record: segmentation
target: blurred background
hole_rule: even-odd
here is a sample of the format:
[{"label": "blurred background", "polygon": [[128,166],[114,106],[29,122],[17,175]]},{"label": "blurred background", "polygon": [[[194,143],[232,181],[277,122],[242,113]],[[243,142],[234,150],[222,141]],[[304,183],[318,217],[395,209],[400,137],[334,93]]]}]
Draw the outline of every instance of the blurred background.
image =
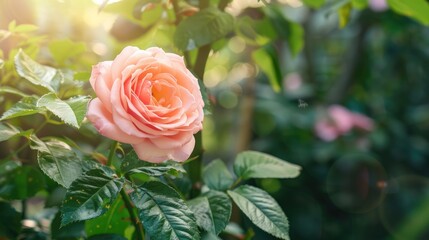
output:
[{"label": "blurred background", "polygon": [[[235,0],[225,9],[237,18],[234,32],[214,44],[205,73],[204,82],[209,92],[212,115],[207,116],[204,122],[203,140],[206,151],[205,162],[220,158],[230,164],[237,153],[246,149],[262,151],[302,166],[303,170],[299,178],[283,180],[272,179],[252,180],[251,184],[261,187],[274,196],[289,217],[291,239],[429,239],[429,28],[420,22],[398,14],[381,1],[353,1],[348,10],[342,5],[337,6],[333,3],[317,9],[306,6],[300,0],[263,1],[250,0]],[[103,60],[111,60],[124,46],[133,45],[142,48],[158,46],[172,52],[179,52],[172,43],[174,30],[164,9],[168,1],[150,1],[128,0],[119,1],[87,0],[0,0],[0,58],[6,62],[14,57],[18,48],[22,48],[39,62],[56,67],[68,67],[76,72],[75,76],[86,82],[92,65]],[[252,225],[246,217],[233,213],[233,220],[241,224],[245,232],[251,227],[255,233],[254,239],[275,239]],[[193,14],[195,1],[183,1],[184,14]],[[83,92],[91,93],[88,84],[84,84]],[[101,139],[86,139],[87,143]],[[42,210],[36,209],[33,214],[38,214]],[[1,106],[2,112],[8,107]]]}]

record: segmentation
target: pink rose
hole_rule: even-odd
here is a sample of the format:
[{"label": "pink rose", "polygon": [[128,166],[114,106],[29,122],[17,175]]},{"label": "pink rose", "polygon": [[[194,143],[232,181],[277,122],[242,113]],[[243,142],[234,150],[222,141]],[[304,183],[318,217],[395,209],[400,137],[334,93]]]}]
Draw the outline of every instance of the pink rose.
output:
[{"label": "pink rose", "polygon": [[169,159],[181,162],[187,160],[192,152],[195,144],[194,134],[201,130],[204,116],[203,111],[204,104],[198,83],[198,81],[186,67],[182,57],[172,53],[165,53],[161,48],[150,48],[146,50],[141,50],[136,47],[127,47],[112,61],[106,61],[93,66],[90,82],[97,96],[88,106],[87,118],[92,122],[100,134],[115,140],[132,145],[140,159],[150,162],[159,163]]},{"label": "pink rose", "polygon": [[373,120],[361,114],[354,113],[343,107],[339,105],[334,105],[329,107],[327,112],[327,116],[323,118],[316,122],[315,129],[316,134],[322,139],[326,141],[330,141],[334,140],[340,136],[345,134],[349,132],[354,128],[370,131],[374,128]]},{"label": "pink rose", "polygon": [[384,11],[388,9],[388,5],[386,0],[370,0],[369,3],[369,7],[374,11],[379,12]]}]

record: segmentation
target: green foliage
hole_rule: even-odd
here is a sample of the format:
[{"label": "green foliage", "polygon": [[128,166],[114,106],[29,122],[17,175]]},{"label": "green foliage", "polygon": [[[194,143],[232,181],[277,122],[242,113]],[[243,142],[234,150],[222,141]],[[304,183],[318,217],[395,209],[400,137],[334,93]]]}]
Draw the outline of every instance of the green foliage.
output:
[{"label": "green foliage", "polygon": [[314,8],[318,8],[322,6],[325,2],[325,0],[303,0],[303,1],[305,4]]},{"label": "green foliage", "polygon": [[222,191],[226,190],[234,183],[234,179],[233,177],[222,160],[218,159],[214,160],[210,163],[210,164],[205,167],[202,174],[204,183],[211,189],[216,190]]},{"label": "green foliage", "polygon": [[85,226],[86,232],[89,237],[96,235],[105,234],[117,234],[122,236],[126,236],[126,230],[132,225],[129,214],[127,210],[124,205],[122,198],[117,198],[111,206],[108,211],[99,217],[85,221]]},{"label": "green foliage", "polygon": [[253,178],[293,178],[298,176],[300,172],[300,167],[294,164],[289,163],[273,156],[266,154],[258,152],[252,151],[246,151],[239,154],[238,155],[234,164],[234,171],[236,175],[244,179]]},{"label": "green foliage", "polygon": [[289,238],[288,231],[289,233],[289,226],[288,221],[280,206],[278,204],[268,193],[258,188],[246,185],[243,185],[231,191],[227,191],[229,195],[246,216],[256,225],[265,231],[279,238],[288,240]]},{"label": "green foliage", "polygon": [[0,123],[0,141],[5,141],[19,134],[21,132],[18,129],[10,125],[7,125]]},{"label": "green foliage", "polygon": [[350,2],[346,4],[345,4],[338,9],[339,21],[339,26],[340,28],[344,28],[347,24],[349,21],[352,8],[352,4]]},{"label": "green foliage", "polygon": [[60,40],[55,40],[49,43],[49,48],[50,52],[56,63],[60,65],[64,65],[67,60],[72,59],[78,56],[86,51],[86,48],[85,43],[81,42],[74,42],[69,39],[62,39]]},{"label": "green foliage", "polygon": [[90,99],[87,97],[82,96],[74,98],[69,99],[65,101],[60,99],[53,93],[49,93],[42,96],[37,102],[37,107],[44,107],[58,117],[67,124],[68,124],[76,128],[79,128],[82,121],[86,113],[86,107]]},{"label": "green foliage", "polygon": [[191,200],[187,202],[190,208],[193,212],[196,218],[197,225],[207,232],[217,235],[224,230],[230,219],[232,206],[231,201],[225,193],[216,191],[209,191],[196,198]]},{"label": "green foliage", "polygon": [[6,237],[6,239],[16,239],[18,236],[20,232],[21,228],[21,214],[14,209],[9,203],[2,201],[0,201],[0,237]]},{"label": "green foliage", "polygon": [[78,178],[82,173],[81,160],[77,156],[70,146],[64,142],[56,139],[52,139],[44,142],[46,147],[42,149],[38,153],[38,162],[39,166],[45,174],[58,183],[66,188],[68,188],[74,180]]},{"label": "green foliage", "polygon": [[8,162],[4,162],[0,168],[1,172],[0,179],[0,197],[6,199],[25,199],[34,196],[37,192],[41,190],[45,187],[45,183],[44,178],[41,172],[37,169],[33,167],[29,166],[20,166],[16,164]]},{"label": "green foliage", "polygon": [[69,224],[66,226],[61,227],[61,215],[58,211],[51,223],[51,231],[52,239],[78,239],[85,236],[85,223],[83,222],[77,222]]},{"label": "green foliage", "polygon": [[282,84],[282,74],[279,65],[279,61],[278,56],[275,49],[272,45],[267,45],[257,50],[252,53],[252,59],[261,69],[267,76],[271,85],[272,89],[276,92],[280,92]]},{"label": "green foliage", "polygon": [[43,109],[38,108],[37,105],[37,98],[33,96],[23,97],[19,102],[16,103],[10,108],[5,112],[3,114],[0,119],[0,121],[1,121],[18,117],[26,116],[31,115],[38,113],[43,112]]},{"label": "green foliage", "polygon": [[56,92],[59,90],[60,84],[63,80],[63,77],[60,71],[59,71],[54,68],[42,65],[38,63],[33,60],[20,49],[15,57],[15,63],[16,69],[19,75],[29,81],[34,85],[41,86],[45,88],[51,92]]},{"label": "green foliage", "polygon": [[387,0],[387,1],[389,5],[392,9],[400,14],[411,17],[415,19],[423,24],[427,26],[429,25],[429,4],[427,1],[423,0],[404,1],[400,0]]},{"label": "green foliage", "polygon": [[181,51],[189,51],[207,44],[212,43],[224,37],[233,30],[234,22],[233,17],[229,14],[221,11],[217,8],[212,7],[210,8],[204,9],[180,22],[176,30],[174,37],[175,44]]},{"label": "green foliage", "polygon": [[136,188],[134,192],[131,193],[131,198],[134,204],[138,209],[140,219],[150,237],[155,240],[172,239],[199,239],[199,235],[195,218],[191,210],[187,206],[186,204],[173,189],[159,182],[148,182]]},{"label": "green foliage", "polygon": [[114,202],[124,183],[124,179],[116,177],[112,171],[107,169],[94,169],[84,173],[84,174],[70,185],[61,208],[62,217],[61,226],[64,226],[72,222],[90,219],[97,217],[107,212]]}]

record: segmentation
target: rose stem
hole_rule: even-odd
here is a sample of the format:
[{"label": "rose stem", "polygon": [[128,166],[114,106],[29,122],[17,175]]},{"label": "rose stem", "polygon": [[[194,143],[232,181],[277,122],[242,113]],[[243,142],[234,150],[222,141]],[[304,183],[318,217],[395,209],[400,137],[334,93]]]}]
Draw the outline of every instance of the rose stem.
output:
[{"label": "rose stem", "polygon": [[[129,197],[124,188],[122,188],[120,192],[122,198],[124,202],[125,207],[126,207],[136,231],[136,234],[137,240],[144,240],[145,238],[145,233],[141,222]],[[117,141],[113,141],[111,145],[109,153],[107,162],[107,166],[113,168],[112,163],[114,154],[115,154],[118,143]]]}]

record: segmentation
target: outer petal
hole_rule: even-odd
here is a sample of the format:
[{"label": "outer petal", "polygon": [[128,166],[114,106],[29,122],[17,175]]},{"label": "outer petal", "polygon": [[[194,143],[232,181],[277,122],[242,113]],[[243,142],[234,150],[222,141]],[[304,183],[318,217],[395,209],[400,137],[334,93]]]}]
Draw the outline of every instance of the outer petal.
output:
[{"label": "outer petal", "polygon": [[175,161],[182,162],[187,160],[191,154],[195,145],[195,140],[193,136],[190,140],[183,145],[176,148],[170,149],[166,149],[160,148],[148,140],[141,143],[132,145],[138,156],[142,160],[154,163],[160,163],[170,159]]},{"label": "outer petal", "polygon": [[105,61],[93,66],[90,81],[90,83],[95,92],[97,96],[108,110],[111,111],[112,106],[111,108],[110,98],[111,90],[113,83],[113,81],[111,77],[110,69],[112,61]]},{"label": "outer petal", "polygon": [[104,106],[100,99],[96,98],[89,103],[87,114],[87,117],[93,124],[99,132],[100,134],[109,138],[115,140],[126,143],[132,144],[136,144],[142,142],[142,139],[127,134],[120,130],[113,121],[111,114]]}]

